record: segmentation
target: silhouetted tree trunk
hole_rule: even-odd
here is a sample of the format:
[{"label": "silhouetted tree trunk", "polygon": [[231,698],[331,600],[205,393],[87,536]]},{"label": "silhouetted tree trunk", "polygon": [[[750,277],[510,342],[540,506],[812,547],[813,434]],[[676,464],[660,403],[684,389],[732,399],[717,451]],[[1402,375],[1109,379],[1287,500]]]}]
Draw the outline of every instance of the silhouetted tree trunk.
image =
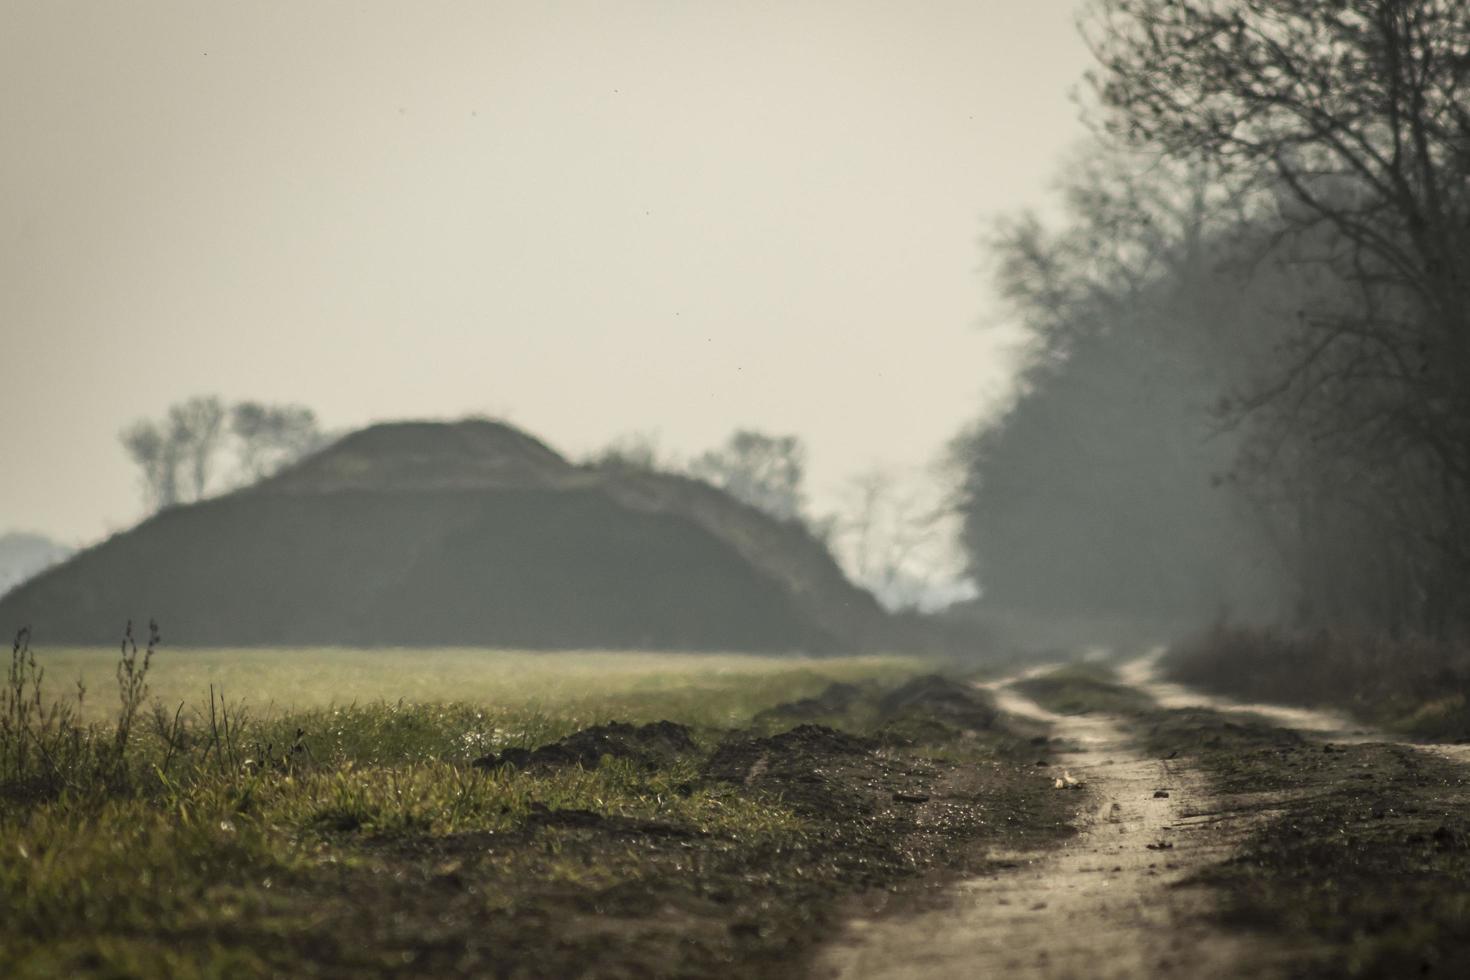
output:
[{"label": "silhouetted tree trunk", "polygon": [[213,396],[200,396],[172,406],[169,411],[169,438],[187,469],[190,480],[191,499],[198,500],[205,496],[213,466],[214,458],[224,434],[225,409],[221,401]]},{"label": "silhouetted tree trunk", "polygon": [[691,462],[689,472],[694,476],[723,489],[736,498],[782,520],[800,520],[804,503],[802,485],[805,469],[805,449],[796,436],[772,436],[750,430],[739,430],[732,434],[723,447],[706,452]]}]

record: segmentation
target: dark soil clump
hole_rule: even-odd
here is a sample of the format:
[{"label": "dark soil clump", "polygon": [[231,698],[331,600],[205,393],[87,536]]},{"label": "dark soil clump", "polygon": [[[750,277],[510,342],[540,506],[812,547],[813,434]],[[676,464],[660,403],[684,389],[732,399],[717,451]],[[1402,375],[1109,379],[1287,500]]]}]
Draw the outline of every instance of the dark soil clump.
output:
[{"label": "dark soil clump", "polygon": [[[604,755],[647,764],[649,785],[692,801],[697,813],[754,807],[750,824],[688,822],[535,803],[513,829],[391,839],[363,844],[368,859],[361,868],[341,868],[333,902],[313,915],[348,917],[373,948],[413,950],[412,965],[395,965],[394,975],[794,978],[806,975],[810,950],[828,936],[852,900],[991,867],[991,850],[1042,846],[1070,834],[1074,805],[1033,771],[1034,747],[1023,760],[968,737],[945,744],[942,757],[814,723],[767,736],[758,729],[730,732],[707,758],[683,726],[613,724],[590,728],[535,750],[503,752],[476,765],[525,767],[534,774],[568,765],[595,766]],[[840,720],[865,732],[882,720],[866,687]],[[960,700],[948,686],[928,684],[921,690],[949,692],[935,701],[956,706],[963,718],[985,703]],[[924,699],[904,696],[898,710],[920,711]],[[826,705],[838,704],[852,693],[839,688]]]},{"label": "dark soil clump", "polygon": [[603,814],[588,810],[572,808],[551,808],[539,802],[533,802],[530,807],[531,811],[526,821],[526,828],[531,829],[552,827],[564,829],[590,829],[612,834],[668,838],[689,838],[697,835],[694,831],[665,822],[644,820],[634,818]]},{"label": "dark soil clump", "polygon": [[630,760],[648,769],[653,769],[671,762],[680,754],[692,751],[697,747],[686,726],[667,721],[659,721],[636,727],[628,723],[614,722],[581,730],[558,741],[530,750],[514,747],[476,759],[473,766],[488,770],[510,765],[519,770],[542,770],[574,766],[590,769],[596,767],[604,756]]},{"label": "dark soil clump", "polygon": [[809,721],[844,713],[853,707],[864,694],[864,689],[851,683],[834,682],[817,695],[782,704],[760,713],[754,718],[757,722],[777,720]]},{"label": "dark soil clump", "polygon": [[873,809],[867,794],[856,791],[845,777],[853,766],[863,764],[879,747],[874,741],[817,725],[802,725],[785,733],[763,738],[736,737],[723,743],[707,762],[702,775],[707,779],[773,793],[799,813],[866,813]]},{"label": "dark soil clump", "polygon": [[369,849],[382,873],[344,869],[336,892],[352,895],[353,922],[381,948],[396,940],[416,953],[412,964],[395,968],[395,975],[409,976],[795,978],[807,975],[809,951],[830,934],[849,899],[879,891],[886,895],[929,876],[972,873],[988,867],[990,849],[1041,846],[1071,833],[1072,804],[1025,765],[986,754],[944,760],[883,748],[872,739],[813,724],[771,736],[733,732],[703,764],[695,792],[724,800],[754,797],[799,815],[799,822],[779,830],[710,830],[642,818],[533,804],[527,819],[514,830],[391,840]]},{"label": "dark soil clump", "polygon": [[[1144,747],[1161,758],[1193,756],[1209,760],[1207,767],[1212,783],[1224,793],[1293,791],[1300,788],[1305,780],[1323,777],[1323,750],[1298,732],[1276,727],[1266,722],[1239,715],[1225,715],[1206,709],[1156,710],[1136,717],[1133,725]],[[1328,769],[1337,770],[1330,757],[1326,758]]]},{"label": "dark soil clump", "polygon": [[802,725],[789,731],[768,737],[753,738],[737,736],[721,745],[705,766],[704,773],[707,778],[746,785],[768,768],[771,761],[823,762],[841,756],[861,755],[876,749],[877,745],[871,740],[819,725]]},{"label": "dark soil clump", "polygon": [[877,706],[884,717],[890,719],[905,715],[918,714],[968,730],[990,730],[997,726],[999,713],[989,695],[973,686],[936,674],[916,678],[879,698]]},{"label": "dark soil clump", "polygon": [[1470,922],[1465,915],[1464,884],[1470,875],[1470,779],[1463,765],[1402,744],[1324,744],[1266,724],[1193,709],[1155,713],[1138,720],[1145,744],[1163,757],[1192,757],[1222,794],[1240,794],[1229,807],[1270,813],[1231,860],[1204,873],[1204,881],[1224,890],[1227,921],[1242,929],[1280,934],[1293,946],[1318,951],[1291,971],[1300,977],[1462,977],[1470,975]]}]

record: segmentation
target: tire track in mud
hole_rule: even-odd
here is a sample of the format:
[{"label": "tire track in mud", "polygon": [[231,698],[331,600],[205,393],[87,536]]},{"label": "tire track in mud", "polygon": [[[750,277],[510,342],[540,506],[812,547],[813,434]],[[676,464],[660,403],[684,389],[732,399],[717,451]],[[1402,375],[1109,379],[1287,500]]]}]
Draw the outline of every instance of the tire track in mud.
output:
[{"label": "tire track in mud", "polygon": [[1002,976],[1009,978],[1264,977],[1284,975],[1291,951],[1217,926],[1217,896],[1207,888],[1187,883],[1198,871],[1227,858],[1249,828],[1271,809],[1272,799],[1213,798],[1200,774],[1179,762],[1148,758],[1133,748],[1119,721],[1106,715],[1064,716],[1048,712],[1008,686],[1051,667],[1045,667],[990,685],[1002,710],[1047,722],[1068,750],[1058,753],[1055,768],[1039,769],[1037,778],[1054,779],[1064,771],[1085,784],[1078,800],[1085,803],[1077,836],[1060,847],[1038,852],[993,852],[988,856],[1011,867],[951,886],[941,908],[915,914],[852,920],[818,956],[810,976],[821,978],[892,980]]}]

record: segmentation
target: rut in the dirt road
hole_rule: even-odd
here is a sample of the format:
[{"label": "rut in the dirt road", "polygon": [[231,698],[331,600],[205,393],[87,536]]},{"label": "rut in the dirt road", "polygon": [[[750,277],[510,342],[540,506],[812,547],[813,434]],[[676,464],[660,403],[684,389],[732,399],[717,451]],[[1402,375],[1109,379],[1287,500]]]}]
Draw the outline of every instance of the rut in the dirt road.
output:
[{"label": "rut in the dirt road", "polygon": [[812,976],[824,978],[1123,977],[1270,976],[1279,974],[1285,954],[1221,929],[1211,921],[1216,910],[1210,891],[1185,882],[1199,870],[1225,858],[1252,818],[1252,814],[1220,814],[1200,775],[1177,762],[1146,758],[1131,747],[1117,723],[1104,715],[1066,716],[1052,714],[1002,684],[993,686],[1002,709],[1048,721],[1059,741],[1072,743],[1051,768],[1038,768],[1037,779],[1053,779],[1064,769],[1085,785],[1078,802],[1086,801],[1077,838],[1057,850],[993,856],[1012,866],[953,887],[943,908],[911,916],[854,920],[820,957]]}]

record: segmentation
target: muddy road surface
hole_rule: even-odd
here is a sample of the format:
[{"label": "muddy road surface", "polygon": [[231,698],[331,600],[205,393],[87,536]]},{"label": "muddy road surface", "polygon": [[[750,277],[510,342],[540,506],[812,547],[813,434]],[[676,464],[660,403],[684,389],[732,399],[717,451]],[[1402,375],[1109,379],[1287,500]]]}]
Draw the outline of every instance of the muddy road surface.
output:
[{"label": "muddy road surface", "polygon": [[1218,901],[1210,888],[1190,883],[1204,868],[1227,859],[1260,807],[1223,807],[1202,776],[1185,761],[1149,758],[1118,718],[1104,714],[1064,715],[1048,710],[1004,683],[990,685],[1002,710],[1048,723],[1062,748],[1038,777],[1051,779],[1056,792],[1078,794],[1080,834],[1058,849],[991,855],[1005,868],[953,885],[947,906],[916,916],[895,915],[876,920],[854,919],[823,955],[813,976],[838,978],[1061,977],[1273,976],[1288,958],[1283,952],[1218,926]]},{"label": "muddy road surface", "polygon": [[920,911],[855,914],[818,956],[811,976],[823,978],[1067,978],[1469,975],[1470,907],[1465,904],[1470,860],[1465,746],[1407,746],[1329,713],[1227,702],[1160,681],[1151,655],[1124,665],[1104,681],[1085,674],[1059,684],[1045,667],[990,685],[1000,709],[1051,725],[1055,753],[1036,772],[1060,794],[1076,794],[1078,835],[1054,847],[992,855],[992,868],[949,886],[940,902]]}]

